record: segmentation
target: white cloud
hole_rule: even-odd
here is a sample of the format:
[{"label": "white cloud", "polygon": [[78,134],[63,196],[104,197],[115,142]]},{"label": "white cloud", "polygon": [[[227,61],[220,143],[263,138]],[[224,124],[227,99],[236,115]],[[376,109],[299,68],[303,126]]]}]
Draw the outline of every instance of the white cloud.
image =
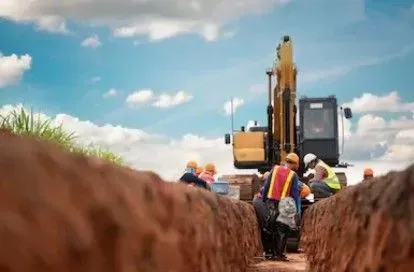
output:
[{"label": "white cloud", "polygon": [[[350,126],[347,130],[348,136],[345,143],[345,152],[344,157],[351,160],[359,160],[363,159],[376,158],[380,160],[390,160],[403,162],[405,160],[414,161],[414,145],[409,141],[402,141],[407,138],[413,133],[414,125],[413,102],[403,102],[396,90],[384,95],[377,95],[366,93],[343,105],[351,107],[354,112],[363,113],[367,113],[359,118],[355,123],[355,129],[351,131],[352,124],[348,121]],[[400,113],[401,115],[396,118],[392,118],[388,120],[377,114],[388,113],[386,112]]]},{"label": "white cloud", "polygon": [[153,104],[155,107],[162,108],[169,108],[191,101],[193,98],[193,96],[183,91],[180,91],[172,95],[168,94],[161,94],[156,100]]},{"label": "white cloud", "polygon": [[171,108],[190,101],[193,99],[193,96],[185,91],[180,91],[171,94],[165,93],[159,94],[161,95],[156,95],[152,90],[148,89],[140,90],[134,92],[127,96],[126,101],[130,107],[143,105],[151,103],[153,107],[166,109]]},{"label": "white cloud", "polygon": [[399,131],[396,135],[393,143],[382,157],[383,160],[402,161],[414,162],[414,121],[412,128]]},{"label": "white cloud", "polygon": [[115,97],[117,95],[117,91],[115,89],[111,88],[111,89],[107,91],[109,92],[104,93],[103,96],[105,98]]},{"label": "white cloud", "polygon": [[0,88],[10,85],[14,85],[19,83],[22,77],[25,72],[31,69],[32,60],[31,56],[27,54],[19,56],[15,54],[9,55],[10,56],[5,56],[0,53]]},{"label": "white cloud", "polygon": [[143,89],[145,90],[139,90],[134,92],[127,96],[126,101],[130,106],[135,105],[145,103],[153,99],[154,95],[154,93],[153,91],[148,89]]},{"label": "white cloud", "polygon": [[[237,97],[233,98],[233,113],[235,113],[239,107],[243,106],[245,102],[244,101],[242,98],[238,98]],[[223,106],[224,114],[227,115],[231,115],[232,113],[232,101],[230,100],[228,101],[226,101]]]},{"label": "white cloud", "polygon": [[289,1],[286,0],[245,0],[241,2],[236,0],[221,1],[217,0],[200,0],[188,1],[184,0],[164,1],[160,0],[144,1],[126,0],[122,1],[108,0],[104,1],[98,0],[64,2],[60,1],[42,0],[31,1],[25,0],[1,0],[0,5],[0,17],[19,22],[32,22],[37,25],[39,29],[55,32],[67,33],[65,21],[71,20],[93,26],[106,26],[112,29],[115,36],[128,37],[140,35],[146,35],[152,40],[159,40],[186,33],[196,33],[210,41],[217,39],[222,25],[247,15],[267,12],[274,7]]},{"label": "white cloud", "polygon": [[81,42],[81,46],[84,47],[93,48],[97,48],[101,46],[103,44],[100,41],[99,36],[95,34],[95,35],[86,38]]},{"label": "white cloud", "polygon": [[[68,34],[70,32],[69,31],[64,20],[61,16],[46,15],[44,16],[40,16],[30,19],[34,21],[37,26],[37,29],[43,31],[54,33]],[[1,10],[0,12],[0,18],[1,16]],[[15,20],[18,21],[20,20]]]},{"label": "white cloud", "polygon": [[385,120],[384,118],[370,114],[366,114],[361,117],[356,124],[356,131],[349,131],[349,136],[346,140],[345,145],[345,151],[344,158],[350,160],[365,160],[369,159],[388,160],[392,157],[394,162],[407,160],[410,161],[414,161],[414,145],[411,144],[411,140],[407,140],[413,131],[414,127],[414,119],[403,116],[397,119]]},{"label": "white cloud", "polygon": [[381,117],[372,115],[373,114],[367,114],[362,116],[359,120],[357,124],[357,129],[356,133],[363,136],[368,134],[372,132],[377,133],[381,130],[385,129],[387,125],[385,119]]},{"label": "white cloud", "polygon": [[403,102],[397,91],[392,91],[388,93],[383,95],[377,95],[370,93],[364,93],[359,97],[355,98],[350,102],[344,105],[348,107],[351,107],[352,111],[360,113],[361,112],[410,112],[414,111],[414,102]]},{"label": "white cloud", "polygon": [[[107,148],[122,156],[126,163],[132,167],[139,170],[151,170],[156,172],[168,180],[176,180],[181,175],[186,161],[193,159],[197,160],[201,164],[212,162],[216,164],[220,175],[224,174],[245,173],[251,173],[254,171],[248,170],[243,171],[234,169],[231,145],[225,145],[223,137],[215,138],[208,138],[192,134],[187,134],[178,139],[173,139],[163,135],[158,135],[150,134],[140,129],[135,129],[107,124],[99,126],[89,121],[84,121],[72,116],[63,113],[52,116],[54,124],[62,124],[65,129],[75,132],[79,139],[80,143],[87,145],[92,144]],[[351,161],[355,166],[344,170],[348,176],[348,181],[350,185],[360,181],[364,167],[372,167],[377,175],[385,173],[390,170],[398,170],[404,168],[411,161],[395,162],[393,157],[389,157],[390,161],[379,160]],[[412,132],[407,131],[399,134],[398,138],[404,141],[408,138],[412,141]],[[15,108],[15,106],[9,105],[4,105],[0,110],[0,114],[5,114]],[[41,114],[40,118],[46,118],[46,114]],[[339,169],[341,172],[345,169]],[[161,154],[163,156],[155,156]],[[413,149],[411,146],[411,153]]]}]

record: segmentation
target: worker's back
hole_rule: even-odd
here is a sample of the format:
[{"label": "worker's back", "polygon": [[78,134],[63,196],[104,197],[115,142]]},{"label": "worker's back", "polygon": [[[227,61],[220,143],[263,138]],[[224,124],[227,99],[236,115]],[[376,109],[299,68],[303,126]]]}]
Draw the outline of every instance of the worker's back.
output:
[{"label": "worker's back", "polygon": [[197,187],[201,187],[207,189],[208,187],[207,183],[203,179],[199,178],[192,173],[189,172],[185,172],[180,179],[180,181],[181,181],[188,184],[193,184],[197,186]]},{"label": "worker's back", "polygon": [[[295,195],[294,189],[292,185],[293,179],[297,177],[295,172],[288,168],[289,167],[283,166],[275,165],[273,169],[266,182],[263,196],[266,198],[277,201],[287,196]],[[300,193],[296,192],[298,194]]]}]

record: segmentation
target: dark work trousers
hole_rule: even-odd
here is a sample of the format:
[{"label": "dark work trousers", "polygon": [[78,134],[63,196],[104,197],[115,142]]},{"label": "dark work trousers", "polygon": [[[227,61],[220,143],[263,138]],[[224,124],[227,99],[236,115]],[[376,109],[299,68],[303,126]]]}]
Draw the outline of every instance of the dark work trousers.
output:
[{"label": "dark work trousers", "polygon": [[256,214],[258,222],[260,229],[262,245],[265,252],[271,252],[272,245],[271,236],[267,230],[266,232],[266,223],[269,213],[265,203],[262,198],[255,197],[253,200],[253,204]]},{"label": "dark work trousers", "polygon": [[277,235],[276,236],[276,244],[275,253],[276,257],[280,257],[283,256],[286,248],[287,241],[288,235],[290,231],[290,227],[288,225],[278,222],[276,222]]},{"label": "dark work trousers", "polygon": [[276,221],[279,214],[278,206],[279,202],[271,201],[270,200],[266,202],[266,206],[268,210],[267,222],[265,224],[267,232],[268,230],[269,236],[268,250],[267,252],[276,257],[280,257],[284,256],[284,254],[287,242],[288,235],[290,231],[290,227],[287,225]]},{"label": "dark work trousers", "polygon": [[336,193],[337,190],[335,190],[331,188],[324,182],[312,182],[310,186],[311,192],[314,194],[315,198],[325,198],[331,196]]},{"label": "dark work trousers", "polygon": [[277,225],[276,220],[279,214],[278,207],[278,202],[276,201],[267,200],[265,204],[266,210],[267,210],[267,214],[266,219],[264,224],[265,240],[264,247],[266,255],[276,256],[276,250],[278,247],[278,238]]}]

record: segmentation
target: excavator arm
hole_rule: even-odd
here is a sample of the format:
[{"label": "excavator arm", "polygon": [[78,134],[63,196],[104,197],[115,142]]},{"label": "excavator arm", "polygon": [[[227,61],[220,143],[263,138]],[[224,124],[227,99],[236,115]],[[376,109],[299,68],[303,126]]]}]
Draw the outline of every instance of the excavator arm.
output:
[{"label": "excavator arm", "polygon": [[277,150],[278,158],[275,158],[276,162],[284,161],[287,154],[294,151],[296,147],[296,131],[295,116],[296,86],[296,80],[297,70],[293,58],[293,43],[289,36],[284,36],[276,51],[277,51],[276,61],[272,73],[276,78],[277,82],[272,94],[273,98],[273,104],[274,110],[272,120],[274,146]]}]

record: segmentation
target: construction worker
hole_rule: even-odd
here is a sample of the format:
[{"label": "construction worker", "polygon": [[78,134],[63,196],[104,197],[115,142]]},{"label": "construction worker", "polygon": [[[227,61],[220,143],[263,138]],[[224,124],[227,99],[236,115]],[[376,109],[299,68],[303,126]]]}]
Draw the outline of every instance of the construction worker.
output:
[{"label": "construction worker", "polygon": [[301,206],[298,183],[300,179],[294,170],[298,168],[299,159],[296,154],[289,154],[286,160],[286,164],[281,166],[277,165],[274,166],[265,182],[263,190],[262,199],[266,206],[268,215],[261,229],[265,238],[263,244],[266,259],[272,259],[284,261],[287,261],[287,257],[284,253],[286,247],[287,237],[291,227],[285,224],[278,222],[279,217],[283,212],[280,208],[280,206],[286,207],[284,203],[288,200],[292,200],[294,206],[294,214],[289,215],[295,217],[300,216]]},{"label": "construction worker", "polygon": [[[299,158],[297,154],[295,153],[291,153],[286,156],[286,163],[290,163],[291,165],[291,170],[295,171],[296,172],[299,168]],[[299,180],[298,183],[300,198],[306,198],[311,192],[309,187],[305,184]]]},{"label": "construction worker", "polygon": [[[286,156],[286,163],[290,163],[292,168],[290,168],[296,172],[299,168],[299,158],[297,154],[295,153],[291,153]],[[309,187],[305,184],[299,180],[298,182],[299,192],[301,198],[306,198],[311,192]]]},{"label": "construction worker", "polygon": [[217,174],[215,165],[211,163],[209,163],[205,165],[204,170],[200,175],[199,177],[205,181],[210,185],[215,182],[214,174],[215,176],[216,172]]},{"label": "construction worker", "polygon": [[197,177],[198,175],[198,178],[203,171],[204,170],[203,167],[199,167],[201,166],[197,167],[195,173]]},{"label": "construction worker", "polygon": [[184,173],[180,179],[180,181],[189,185],[194,186],[200,187],[206,189],[210,188],[209,187],[207,183],[202,179],[198,178],[195,174],[197,167],[197,163],[194,161],[189,161],[186,165],[186,167]]},{"label": "construction worker", "polygon": [[317,198],[323,198],[331,196],[338,192],[341,188],[339,180],[333,169],[315,155],[315,154],[310,153],[305,155],[303,161],[306,168],[315,169],[314,177],[309,180],[310,184],[311,191],[315,196]]},{"label": "construction worker", "polygon": [[363,177],[363,181],[367,181],[373,179],[374,176],[373,171],[371,168],[365,168],[364,170]]}]

